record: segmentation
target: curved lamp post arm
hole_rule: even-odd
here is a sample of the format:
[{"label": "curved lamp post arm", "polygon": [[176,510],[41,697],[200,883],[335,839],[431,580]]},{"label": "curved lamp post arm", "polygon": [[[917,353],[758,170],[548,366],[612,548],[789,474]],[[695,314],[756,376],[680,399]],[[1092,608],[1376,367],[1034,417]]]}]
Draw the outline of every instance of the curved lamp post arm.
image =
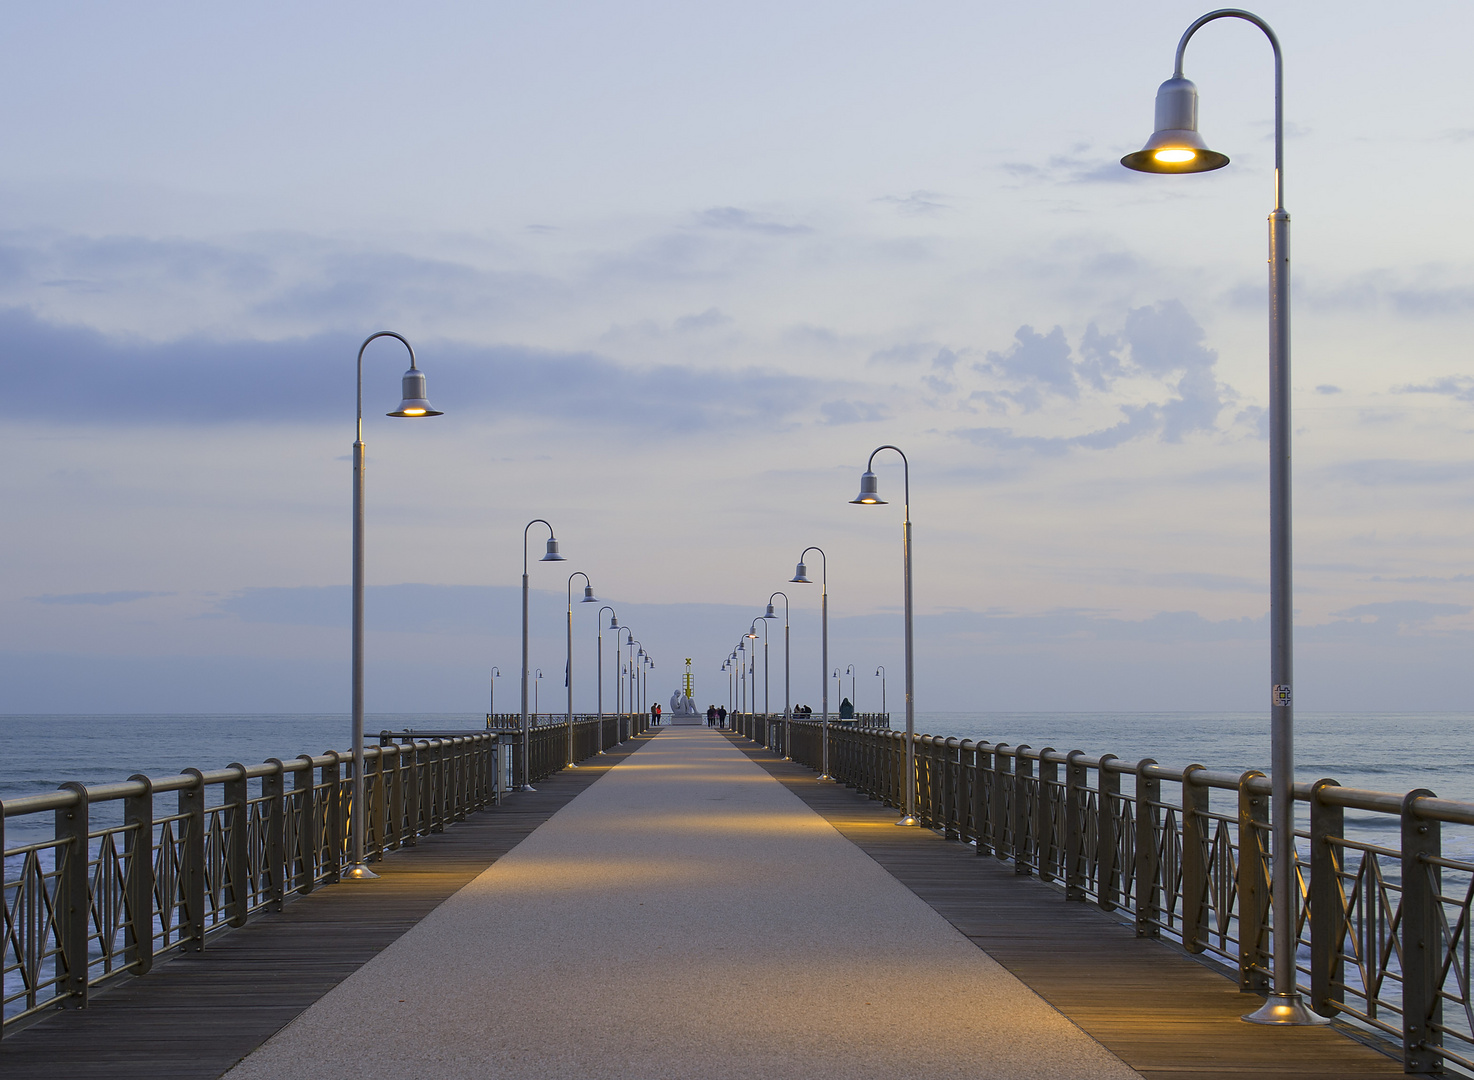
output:
[{"label": "curved lamp post arm", "polygon": [[1275,32],[1262,18],[1246,10],[1229,8],[1212,11],[1195,20],[1184,33],[1178,44],[1175,57],[1174,78],[1183,80],[1185,52],[1189,41],[1198,30],[1209,23],[1224,18],[1234,18],[1246,21],[1259,28],[1267,38],[1273,51],[1275,75],[1274,104],[1274,166],[1276,210],[1283,210],[1283,65],[1281,47]]},{"label": "curved lamp post arm", "polygon": [[533,525],[541,523],[549,529],[549,554],[557,554],[557,543],[553,527],[544,519],[538,518],[529,522],[524,530],[524,574],[528,573],[528,541],[530,530]]}]

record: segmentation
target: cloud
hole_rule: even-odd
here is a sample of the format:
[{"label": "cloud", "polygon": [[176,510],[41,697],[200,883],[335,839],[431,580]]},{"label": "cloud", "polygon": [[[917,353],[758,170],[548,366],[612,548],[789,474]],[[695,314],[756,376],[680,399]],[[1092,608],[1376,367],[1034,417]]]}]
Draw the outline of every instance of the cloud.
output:
[{"label": "cloud", "polygon": [[1135,182],[1143,176],[1119,164],[1119,155],[1100,152],[1087,142],[1076,143],[1065,153],[1052,155],[1040,163],[1026,162],[1008,162],[1001,166],[1004,172],[1020,181],[1061,185]]},{"label": "cloud", "polygon": [[1000,396],[1016,402],[1027,412],[1037,410],[1043,403],[1043,393],[1056,394],[1074,401],[1079,396],[1071,350],[1061,327],[1056,326],[1046,335],[1039,335],[1031,326],[1025,325],[1016,330],[1014,342],[1005,353],[988,352],[985,360],[973,365],[975,371],[999,376],[1022,386],[1017,390],[1001,392]]},{"label": "cloud", "polygon": [[1116,407],[1122,418],[1112,426],[1070,436],[1017,435],[1008,427],[983,427],[957,430],[954,434],[980,445],[1025,449],[1053,455],[1075,448],[1108,449],[1138,438],[1156,435],[1162,442],[1177,443],[1193,432],[1214,430],[1226,403],[1224,389],[1215,376],[1217,353],[1203,345],[1204,332],[1179,301],[1173,300],[1129,311],[1121,335],[1105,335],[1092,323],[1082,337],[1077,359],[1060,326],[1043,336],[1026,324],[1017,330],[1014,343],[1005,353],[991,352],[972,368],[993,384],[973,391],[968,400],[981,401],[994,412],[1007,413],[1011,405],[1026,414],[1044,409],[1052,397],[1075,403],[1086,385],[1102,397],[1111,393],[1124,378],[1147,378],[1166,385],[1170,396],[1155,402],[1120,402]]},{"label": "cloud", "polygon": [[1462,402],[1474,404],[1474,377],[1466,376],[1448,376],[1423,384],[1410,384],[1394,387],[1391,392],[1402,394],[1433,394],[1451,397]]},{"label": "cloud", "polygon": [[1442,616],[1466,614],[1474,609],[1467,605],[1418,601],[1390,601],[1362,604],[1334,613],[1335,617],[1362,620],[1370,620],[1377,623],[1391,623],[1403,626],[1414,626],[1425,625]]},{"label": "cloud", "polygon": [[835,425],[884,420],[889,418],[890,412],[883,404],[841,400],[835,400],[822,403],[819,408],[826,424]]},{"label": "cloud", "polygon": [[901,214],[920,216],[927,216],[942,213],[952,209],[951,205],[945,201],[943,196],[938,193],[924,190],[916,190],[904,196],[883,196],[873,201],[893,206]]},{"label": "cloud", "polygon": [[157,597],[175,595],[169,592],[143,591],[112,591],[108,592],[60,594],[48,594],[30,598],[38,603],[53,605],[89,605],[108,606]]},{"label": "cloud", "polygon": [[1406,488],[1413,486],[1459,484],[1466,483],[1470,475],[1467,464],[1460,462],[1435,462],[1382,459],[1361,459],[1324,467],[1319,471],[1322,476],[1338,483],[1350,483],[1368,487]]},{"label": "cloud", "polygon": [[[56,421],[165,425],[341,419],[353,406],[353,361],[361,339],[333,333],[280,341],[220,341],[200,335],[160,344],[110,337],[86,328],[50,324],[23,310],[0,310],[0,336],[7,342],[0,364],[6,384],[28,389],[27,416]],[[722,421],[776,424],[810,408],[833,383],[753,368],[707,371],[674,365],[628,368],[599,355],[518,347],[420,342],[416,352],[428,376],[430,399],[446,411],[535,416],[595,423],[608,418],[664,414],[677,407],[700,427]],[[394,377],[408,364],[401,346],[391,341],[371,346],[364,363],[377,369],[376,388],[365,409],[378,409],[399,390]],[[715,320],[711,311],[696,318]]]},{"label": "cloud", "polygon": [[1322,395],[1334,395],[1342,393],[1342,389],[1337,386],[1329,384],[1322,384],[1315,387],[1315,393]]},{"label": "cloud", "polygon": [[677,318],[673,324],[673,329],[678,332],[686,333],[691,332],[698,332],[732,324],[735,320],[714,307],[698,314],[682,316]]},{"label": "cloud", "polygon": [[718,207],[705,210],[697,216],[702,225],[713,229],[735,230],[777,236],[799,235],[814,232],[809,226],[784,224],[758,218],[748,211],[734,207]]}]

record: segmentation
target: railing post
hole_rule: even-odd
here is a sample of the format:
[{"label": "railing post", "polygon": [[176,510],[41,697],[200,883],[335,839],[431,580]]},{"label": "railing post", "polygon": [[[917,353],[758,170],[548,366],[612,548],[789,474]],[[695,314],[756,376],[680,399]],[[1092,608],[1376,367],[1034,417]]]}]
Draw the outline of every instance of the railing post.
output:
[{"label": "railing post", "polygon": [[1427,789],[1416,789],[1403,796],[1401,817],[1402,863],[1402,938],[1404,1033],[1404,1070],[1409,1073],[1429,1073],[1442,1071],[1442,999],[1437,989],[1446,946],[1440,924],[1441,869],[1427,860],[1441,856],[1441,826],[1438,821],[1420,818],[1415,811],[1415,800],[1435,795]]},{"label": "railing post", "polygon": [[88,975],[88,926],[90,914],[88,861],[89,805],[86,786],[78,781],[59,784],[60,789],[71,791],[77,798],[73,806],[55,810],[55,838],[58,842],[57,851],[62,852],[53,910],[58,942],[57,973],[62,1007],[83,1008],[87,1005]]},{"label": "railing post", "polygon": [[264,855],[264,871],[267,901],[273,911],[281,911],[284,903],[288,856],[285,847],[285,805],[284,764],[279,758],[268,758],[267,763],[273,766],[274,771],[261,779],[266,819],[266,841]]},{"label": "railing post", "polygon": [[1017,839],[1008,836],[1009,815],[1007,814],[1006,797],[1009,790],[1010,773],[1006,743],[994,745],[990,815],[993,838],[993,854],[1001,861],[1006,861],[1013,853],[1013,845]]},{"label": "railing post", "polygon": [[186,949],[190,951],[202,951],[204,942],[206,881],[205,864],[206,841],[205,790],[202,771],[195,769],[183,769],[182,773],[193,776],[194,783],[180,791],[178,797],[178,812],[185,820],[182,866],[180,874],[181,891],[185,900],[185,916],[180,926],[182,940],[192,942]]},{"label": "railing post", "polygon": [[1192,764],[1183,769],[1182,792],[1182,935],[1184,948],[1191,953],[1203,952],[1207,933],[1207,909],[1209,878],[1207,852],[1209,820],[1207,816],[1209,805],[1209,788],[1193,783],[1193,774],[1206,768],[1199,764]]},{"label": "railing post", "polygon": [[1160,937],[1161,907],[1159,830],[1160,824],[1161,781],[1152,770],[1157,763],[1153,758],[1142,758],[1136,766],[1136,798],[1134,888],[1136,913],[1135,932],[1137,937],[1155,938]]},{"label": "railing post", "polygon": [[1097,848],[1096,852],[1097,884],[1097,903],[1103,910],[1112,911],[1120,904],[1120,876],[1124,869],[1120,866],[1119,849],[1119,820],[1117,812],[1120,792],[1120,773],[1108,767],[1109,762],[1117,760],[1116,755],[1106,754],[1101,756],[1097,774]]},{"label": "railing post", "polygon": [[1026,743],[1014,747],[1012,822],[1014,857],[1014,873],[1028,876],[1032,871],[1032,854],[1034,847],[1030,834],[1031,816],[1028,811],[1028,791],[1032,777],[1032,763],[1025,754],[1030,748]]},{"label": "railing post", "polygon": [[1072,750],[1066,756],[1065,841],[1065,861],[1064,874],[1067,900],[1084,901],[1087,897],[1087,877],[1084,864],[1084,835],[1087,768],[1079,759],[1085,755],[1082,750]]},{"label": "railing post", "polygon": [[382,748],[365,746],[364,751],[364,782],[361,789],[366,802],[363,817],[366,833],[364,844],[364,861],[379,861],[383,858],[385,822],[385,791]]},{"label": "railing post", "polygon": [[1270,991],[1270,888],[1267,843],[1269,816],[1268,799],[1251,791],[1252,781],[1266,775],[1258,770],[1248,770],[1240,776],[1238,784],[1238,818],[1239,852],[1237,879],[1240,948],[1239,953],[1239,979],[1241,992],[1266,993]]},{"label": "railing post", "polygon": [[990,803],[987,778],[991,773],[991,757],[992,744],[982,741],[974,743],[971,788],[973,837],[976,845],[976,855],[981,856],[991,853],[991,834],[989,824]]},{"label": "railing post", "polygon": [[1342,807],[1324,802],[1320,796],[1325,788],[1339,786],[1334,779],[1322,779],[1313,784],[1310,804],[1311,866],[1309,913],[1311,948],[1311,1007],[1324,1016],[1335,1016],[1343,999],[1343,946],[1346,930],[1346,918],[1342,900],[1340,871],[1345,849],[1339,846],[1344,836],[1344,811]]},{"label": "railing post", "polygon": [[128,779],[142,785],[142,792],[124,799],[124,823],[128,828],[125,840],[128,871],[125,898],[128,916],[125,943],[124,962],[140,975],[148,973],[153,961],[153,910],[154,878],[153,797],[152,783],[147,776],[136,774]]},{"label": "railing post", "polygon": [[304,895],[313,891],[316,885],[321,836],[319,802],[316,796],[316,776],[312,755],[303,753],[296,760],[303,762],[303,767],[293,774],[293,792],[299,799],[296,847],[293,858],[302,869],[296,892]]},{"label": "railing post", "polygon": [[247,920],[250,894],[248,785],[245,774],[245,766],[237,762],[228,767],[238,772],[236,776],[224,782],[223,789],[226,829],[226,847],[224,863],[229,892],[228,911],[228,924],[233,927],[243,926]]},{"label": "railing post", "polygon": [[329,763],[322,768],[322,783],[325,790],[325,804],[323,808],[323,816],[329,841],[329,849],[323,866],[324,878],[328,883],[335,883],[340,880],[345,854],[345,800],[344,787],[340,775],[340,754],[335,751],[328,751],[325,756],[329,758]]},{"label": "railing post", "polygon": [[380,770],[384,770],[386,757],[390,759],[387,783],[385,841],[385,850],[399,850],[402,846],[406,820],[404,793],[403,758],[401,745],[392,741],[386,745],[381,742],[380,751]]},{"label": "railing post", "polygon": [[1036,869],[1042,881],[1051,882],[1055,879],[1055,858],[1060,854],[1052,849],[1055,833],[1055,812],[1054,795],[1058,782],[1058,762],[1048,759],[1056,752],[1053,747],[1047,746],[1039,750],[1038,780],[1036,791],[1036,823],[1035,828],[1038,839],[1038,853]]}]

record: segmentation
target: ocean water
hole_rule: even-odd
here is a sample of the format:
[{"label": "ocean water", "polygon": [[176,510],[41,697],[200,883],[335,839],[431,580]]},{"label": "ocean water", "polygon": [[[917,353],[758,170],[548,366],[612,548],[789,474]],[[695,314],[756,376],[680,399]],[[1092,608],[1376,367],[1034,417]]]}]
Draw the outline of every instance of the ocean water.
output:
[{"label": "ocean water", "polygon": [[[350,721],[346,714],[285,715],[0,715],[0,800],[48,791],[67,780],[92,784],[125,779],[136,773],[165,777],[190,766],[201,769],[349,748]],[[1168,767],[1195,763],[1221,770],[1268,769],[1271,747],[1266,713],[917,713],[917,732],[1101,754],[1109,752],[1130,763],[1149,756]],[[1474,713],[1306,713],[1296,716],[1297,780],[1336,779],[1344,786],[1398,793],[1425,787],[1442,797],[1474,802]],[[475,729],[485,725],[479,714],[377,714],[366,717],[365,728],[372,738],[380,729]],[[7,845],[50,822],[7,822]],[[1364,827],[1391,833],[1393,822],[1367,820]],[[1474,841],[1449,836],[1456,846],[1474,851]],[[902,725],[902,714],[892,711],[892,724]]]}]

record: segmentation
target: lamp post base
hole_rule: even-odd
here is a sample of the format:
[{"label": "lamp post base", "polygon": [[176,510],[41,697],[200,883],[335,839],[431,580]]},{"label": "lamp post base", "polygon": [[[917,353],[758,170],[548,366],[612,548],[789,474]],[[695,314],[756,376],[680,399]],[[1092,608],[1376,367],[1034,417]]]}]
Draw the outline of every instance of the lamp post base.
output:
[{"label": "lamp post base", "polygon": [[535,793],[538,790],[529,783],[520,786],[519,790],[525,792],[531,792]]},{"label": "lamp post base", "polygon": [[580,767],[573,762],[569,762],[566,766],[566,768],[571,769],[576,769]]},{"label": "lamp post base", "polygon": [[348,868],[342,875],[342,879],[347,880],[363,880],[376,879],[380,876],[370,870],[366,864],[360,863],[355,863]]},{"label": "lamp post base", "polygon": [[903,815],[900,819],[895,822],[895,825],[905,827],[915,827],[920,824],[919,819],[912,815]]},{"label": "lamp post base", "polygon": [[1288,1026],[1313,1026],[1329,1024],[1329,1019],[1309,1010],[1298,993],[1285,995],[1270,993],[1260,1008],[1242,1017],[1245,1022],[1263,1025]]},{"label": "lamp post base", "polygon": [[816,782],[821,783],[831,783],[835,782],[833,777],[826,773],[816,777]]}]

